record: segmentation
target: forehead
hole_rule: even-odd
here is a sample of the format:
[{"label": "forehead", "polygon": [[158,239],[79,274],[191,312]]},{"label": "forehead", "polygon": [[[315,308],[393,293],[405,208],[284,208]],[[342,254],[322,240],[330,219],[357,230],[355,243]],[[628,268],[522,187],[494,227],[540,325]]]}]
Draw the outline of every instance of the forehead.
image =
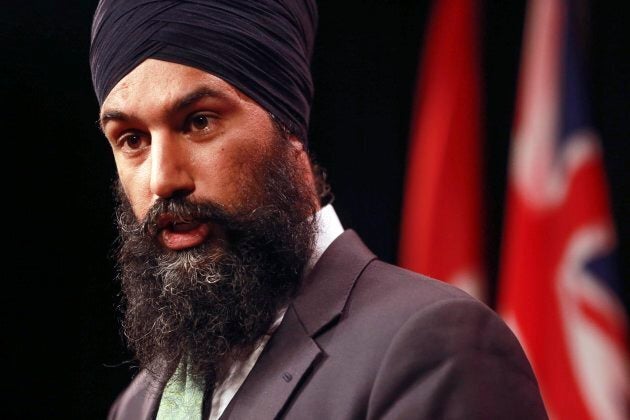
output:
[{"label": "forehead", "polygon": [[253,103],[253,101],[229,83],[216,76],[193,67],[171,62],[154,59],[147,59],[136,67],[116,84],[103,102],[102,111],[112,108],[116,109],[139,106],[150,103],[158,103],[168,104],[179,99],[188,92],[203,87],[213,90],[227,99],[231,99]]}]

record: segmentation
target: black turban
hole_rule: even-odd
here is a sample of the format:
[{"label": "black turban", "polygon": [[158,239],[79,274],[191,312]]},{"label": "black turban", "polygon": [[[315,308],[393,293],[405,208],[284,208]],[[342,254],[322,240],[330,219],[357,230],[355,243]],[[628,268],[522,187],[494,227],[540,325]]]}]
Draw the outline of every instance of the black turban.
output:
[{"label": "black turban", "polygon": [[218,76],[236,87],[273,115],[301,140],[306,142],[313,89],[310,66],[317,23],[317,9],[315,0],[100,0],[93,19],[90,55],[92,79],[100,106],[113,87],[127,74],[148,57],[188,65]]}]

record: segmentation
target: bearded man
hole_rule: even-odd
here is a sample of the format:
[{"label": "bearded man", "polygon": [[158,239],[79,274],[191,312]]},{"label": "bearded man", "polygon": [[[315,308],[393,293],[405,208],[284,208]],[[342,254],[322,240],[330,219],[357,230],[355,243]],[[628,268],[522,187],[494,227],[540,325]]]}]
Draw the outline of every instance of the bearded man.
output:
[{"label": "bearded man", "polygon": [[313,91],[310,66],[318,13],[314,0],[101,0],[94,16],[90,60],[94,85],[101,109],[100,125],[113,150],[118,176],[119,268],[123,294],[124,334],[142,369],[110,409],[110,419],[248,419],[297,418],[301,419],[514,418],[546,418],[534,375],[514,335],[490,309],[455,288],[379,261],[352,230],[344,230],[329,201],[329,190],[321,170],[309,158],[307,144],[309,114]]}]

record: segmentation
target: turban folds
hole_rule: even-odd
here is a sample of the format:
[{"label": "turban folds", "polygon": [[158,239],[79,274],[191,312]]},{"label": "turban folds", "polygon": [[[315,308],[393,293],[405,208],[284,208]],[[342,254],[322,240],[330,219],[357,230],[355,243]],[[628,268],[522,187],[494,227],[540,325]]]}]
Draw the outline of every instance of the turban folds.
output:
[{"label": "turban folds", "polygon": [[118,82],[144,60],[152,58],[188,65],[218,76],[236,87],[273,115],[303,142],[307,141],[308,125],[313,89],[310,66],[317,23],[317,8],[314,0],[100,0],[93,19],[90,53],[90,64],[94,88],[100,105]]}]

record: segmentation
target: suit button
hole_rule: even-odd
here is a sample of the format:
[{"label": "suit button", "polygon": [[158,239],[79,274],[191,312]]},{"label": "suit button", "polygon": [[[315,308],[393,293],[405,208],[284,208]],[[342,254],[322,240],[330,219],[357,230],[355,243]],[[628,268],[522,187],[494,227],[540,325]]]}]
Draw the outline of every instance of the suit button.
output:
[{"label": "suit button", "polygon": [[286,382],[288,383],[289,382],[292,380],[292,375],[290,373],[286,372],[285,371],[282,375],[282,379]]}]

